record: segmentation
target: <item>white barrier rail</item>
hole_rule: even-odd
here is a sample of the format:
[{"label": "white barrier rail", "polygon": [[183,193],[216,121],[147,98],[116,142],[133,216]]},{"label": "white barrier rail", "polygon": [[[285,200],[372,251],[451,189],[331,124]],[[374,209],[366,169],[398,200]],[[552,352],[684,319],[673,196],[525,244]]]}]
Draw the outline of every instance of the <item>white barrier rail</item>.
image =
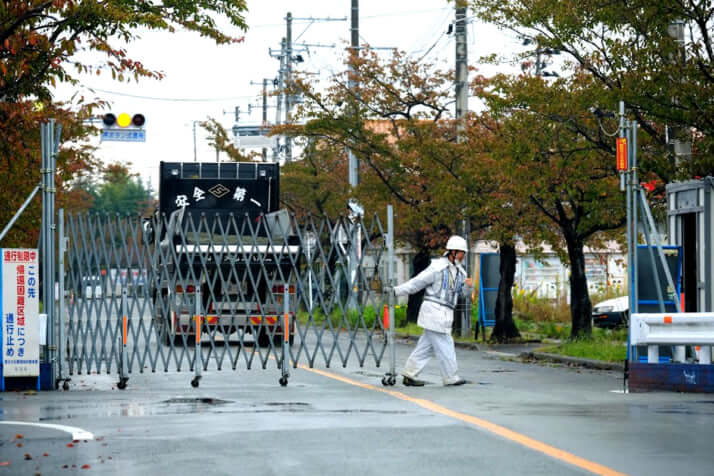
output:
[{"label": "white barrier rail", "polygon": [[630,323],[630,342],[632,346],[648,346],[648,363],[659,363],[659,345],[676,346],[673,361],[684,362],[684,346],[694,346],[700,364],[711,364],[712,354],[712,345],[714,345],[714,313],[705,312],[701,313],[639,313],[633,314]]}]

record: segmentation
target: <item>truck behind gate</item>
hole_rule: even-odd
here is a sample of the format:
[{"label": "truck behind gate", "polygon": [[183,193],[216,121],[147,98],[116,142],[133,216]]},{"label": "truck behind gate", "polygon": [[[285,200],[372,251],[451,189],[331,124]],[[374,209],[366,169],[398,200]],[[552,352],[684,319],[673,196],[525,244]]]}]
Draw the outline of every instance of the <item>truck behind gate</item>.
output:
[{"label": "truck behind gate", "polygon": [[[202,331],[227,336],[235,332],[251,333],[259,346],[279,345],[283,338],[283,292],[288,287],[291,303],[295,303],[295,264],[300,254],[299,242],[292,232],[287,210],[279,210],[279,165],[275,163],[192,163],[160,162],[159,205],[154,217],[145,222],[145,229],[154,245],[155,279],[153,294],[154,316],[162,341],[167,344],[192,340],[196,337],[195,316],[202,315]],[[294,339],[294,319],[290,319],[289,340]]]}]

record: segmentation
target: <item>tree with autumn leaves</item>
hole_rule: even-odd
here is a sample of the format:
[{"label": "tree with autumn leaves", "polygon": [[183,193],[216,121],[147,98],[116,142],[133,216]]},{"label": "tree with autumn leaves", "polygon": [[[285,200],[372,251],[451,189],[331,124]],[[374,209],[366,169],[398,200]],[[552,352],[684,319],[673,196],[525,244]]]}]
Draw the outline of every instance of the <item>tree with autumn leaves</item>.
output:
[{"label": "tree with autumn leaves", "polygon": [[[638,146],[639,178],[657,187],[647,189],[655,206],[662,201],[665,183],[709,175],[714,172],[714,111],[710,100],[714,83],[714,41],[711,34],[714,23],[714,7],[708,2],[678,2],[643,0],[624,2],[533,0],[469,0],[475,15],[518,34],[531,46],[521,57],[528,57],[544,51],[559,52],[562,59],[562,78],[550,83],[532,78],[503,77],[495,79],[493,93],[488,100],[490,109],[505,118],[504,138],[510,152],[503,155],[536,184],[526,196],[543,216],[560,231],[571,266],[571,281],[573,336],[589,333],[590,307],[579,249],[583,242],[596,242],[624,221],[613,168],[615,119],[598,119],[592,112],[604,111],[615,112],[619,101],[624,101],[628,116],[637,120],[640,130]],[[523,160],[529,157],[564,173],[545,182],[542,173],[526,174],[533,164]],[[687,145],[691,145],[691,154],[686,153]],[[557,240],[545,240],[557,246]]]},{"label": "tree with autumn leaves", "polygon": [[[383,211],[388,203],[393,204],[396,212],[397,238],[412,245],[417,251],[413,264],[415,274],[426,267],[433,252],[443,246],[449,235],[460,232],[462,221],[467,220],[480,236],[494,237],[506,246],[514,240],[513,226],[500,227],[489,217],[498,189],[491,176],[500,170],[488,154],[482,153],[484,138],[490,134],[482,122],[471,118],[459,122],[450,116],[453,75],[395,52],[389,59],[382,59],[375,52],[365,49],[358,55],[350,55],[347,60],[347,71],[337,76],[322,90],[307,77],[298,79],[289,92],[302,95],[304,99],[296,114],[303,123],[286,125],[274,129],[273,133],[293,136],[307,145],[303,161],[287,165],[281,184],[290,188],[289,174],[296,178],[309,176],[309,191],[331,191],[321,197],[332,209],[345,210],[346,198],[356,198],[369,210]],[[360,162],[360,185],[351,191],[347,182],[346,153],[348,147]],[[507,302],[495,337],[506,339],[519,336]],[[315,208],[315,193],[295,195],[305,200],[298,207],[319,211],[326,208],[324,203]],[[414,314],[420,303],[419,297],[411,296],[407,309]],[[512,207],[514,218],[520,207]],[[498,220],[506,221],[503,215],[498,214]]]},{"label": "tree with autumn leaves", "polygon": [[534,245],[538,242],[550,244],[570,266],[571,337],[590,334],[592,306],[589,297],[585,265],[585,246],[601,245],[625,224],[625,210],[613,156],[586,138],[600,137],[606,139],[597,118],[588,111],[588,105],[597,98],[600,90],[588,75],[580,73],[548,83],[543,78],[527,75],[516,77],[498,76],[492,79],[490,92],[485,97],[496,126],[491,154],[497,158],[505,176],[516,178],[500,183],[511,200],[525,205],[526,216],[532,220],[529,238]]},{"label": "tree with autumn leaves", "polygon": [[[166,3],[146,2],[138,0],[100,1],[47,0],[34,1],[10,0],[0,4],[0,132],[3,139],[0,149],[0,178],[14,186],[0,190],[0,196],[7,205],[0,214],[0,220],[6,224],[40,179],[40,124],[53,117],[63,129],[55,179],[58,205],[73,210],[86,210],[91,204],[90,196],[82,186],[97,169],[98,163],[91,148],[83,144],[88,136],[98,132],[87,123],[100,102],[88,102],[82,96],[65,103],[54,102],[52,95],[53,88],[60,83],[76,84],[78,75],[104,72],[119,80],[150,78],[161,79],[163,74],[131,58],[128,47],[142,29],[172,31],[183,28],[213,39],[219,44],[241,40],[221,32],[216,23],[216,14],[224,17],[234,26],[245,30],[244,13],[247,7],[244,0],[208,0],[200,2],[181,0]],[[39,229],[39,199],[29,207],[3,242],[3,246],[36,246]],[[98,53],[98,60],[91,66],[84,62],[87,53]]]},{"label": "tree with autumn leaves", "polygon": [[[426,74],[406,58],[396,59],[396,64],[379,66],[361,56],[364,65],[352,60],[353,73],[345,73],[324,90],[305,94],[311,109],[304,114],[305,126],[293,126],[292,133],[350,147],[363,162],[363,183],[351,193],[358,197],[367,190],[365,200],[389,200],[404,206],[418,204],[399,212],[402,219],[407,213],[410,231],[418,223],[426,223],[432,236],[437,222],[450,229],[454,223],[443,218],[457,210],[461,217],[479,221],[505,245],[516,236],[533,244],[550,243],[570,265],[572,338],[590,334],[591,310],[584,265],[584,248],[623,234],[624,208],[614,164],[614,133],[618,129],[615,120],[595,116],[593,110],[615,111],[618,100],[624,100],[629,114],[640,122],[640,175],[644,180],[659,179],[660,188],[673,179],[712,174],[712,111],[710,105],[714,51],[710,33],[714,7],[694,2],[644,2],[614,3],[505,0],[472,0],[468,3],[481,18],[518,32],[536,48],[523,56],[543,51],[560,51],[566,55],[560,80],[546,81],[530,72],[475,80],[474,94],[482,98],[488,108],[461,129],[468,141],[455,142],[453,132],[444,134],[455,122],[446,114],[428,116],[430,105],[409,101],[414,84],[426,85],[424,91],[438,91],[448,87],[438,75]],[[438,144],[438,154],[424,142],[408,153],[430,119],[446,140]],[[678,161],[674,154],[676,141],[692,144],[692,159]],[[381,137],[369,121],[386,122],[392,128]],[[458,180],[444,180],[458,156]],[[426,115],[409,123],[399,122],[411,117],[414,109]],[[347,74],[352,74],[357,87],[347,88]],[[508,280],[499,295],[508,298]],[[469,197],[463,206],[454,196]],[[681,37],[676,34],[678,27],[686,32]]]},{"label": "tree with autumn leaves", "polygon": [[[714,7],[710,2],[690,1],[636,0],[625,2],[607,2],[596,0],[565,2],[557,0],[467,0],[475,14],[482,19],[517,33],[529,42],[529,50],[522,55],[531,57],[539,50],[560,52],[565,76],[577,72],[589,76],[600,92],[585,109],[595,108],[616,113],[618,101],[624,101],[628,115],[638,121],[642,134],[642,169],[659,180],[659,193],[663,192],[665,184],[674,180],[710,175],[714,169],[714,107],[711,101],[714,90]],[[679,161],[675,150],[680,143],[691,143],[691,158]],[[606,151],[615,154],[613,141],[602,142],[597,134],[592,142]]]}]

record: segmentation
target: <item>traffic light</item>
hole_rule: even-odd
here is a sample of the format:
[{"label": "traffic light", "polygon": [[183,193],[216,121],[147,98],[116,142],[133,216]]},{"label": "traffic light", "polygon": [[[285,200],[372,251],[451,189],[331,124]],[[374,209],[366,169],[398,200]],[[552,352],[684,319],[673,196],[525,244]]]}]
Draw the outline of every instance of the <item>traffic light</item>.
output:
[{"label": "traffic light", "polygon": [[107,113],[102,116],[103,129],[101,136],[102,141],[139,142],[146,142],[146,132],[144,128],[146,120],[144,115],[139,113],[132,116],[126,113],[120,113],[118,116],[113,113]]},{"label": "traffic light", "polygon": [[132,116],[126,113],[121,113],[117,116],[112,113],[105,113],[102,117],[103,124],[107,127],[117,127],[125,128],[130,126],[139,128],[144,126],[146,120],[144,114],[135,114]]}]

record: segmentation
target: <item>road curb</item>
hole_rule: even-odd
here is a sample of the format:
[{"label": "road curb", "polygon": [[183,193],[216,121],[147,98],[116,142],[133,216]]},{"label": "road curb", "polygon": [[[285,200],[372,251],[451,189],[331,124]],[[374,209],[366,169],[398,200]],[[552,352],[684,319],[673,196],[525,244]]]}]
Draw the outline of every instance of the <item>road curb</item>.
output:
[{"label": "road curb", "polygon": [[522,360],[520,355],[512,353],[490,350],[483,351],[487,356],[498,359],[516,362],[520,362]]},{"label": "road curb", "polygon": [[518,356],[523,360],[530,360],[551,362],[560,363],[568,365],[573,365],[586,368],[600,370],[624,371],[624,364],[622,363],[607,362],[589,359],[566,356],[540,352],[523,352]]},{"label": "road curb", "polygon": [[[462,342],[454,341],[455,347],[465,349],[478,351],[480,348],[478,344],[474,343]],[[396,338],[401,340],[410,342],[410,343],[418,341],[420,336],[417,336],[405,334],[395,334]]]}]

